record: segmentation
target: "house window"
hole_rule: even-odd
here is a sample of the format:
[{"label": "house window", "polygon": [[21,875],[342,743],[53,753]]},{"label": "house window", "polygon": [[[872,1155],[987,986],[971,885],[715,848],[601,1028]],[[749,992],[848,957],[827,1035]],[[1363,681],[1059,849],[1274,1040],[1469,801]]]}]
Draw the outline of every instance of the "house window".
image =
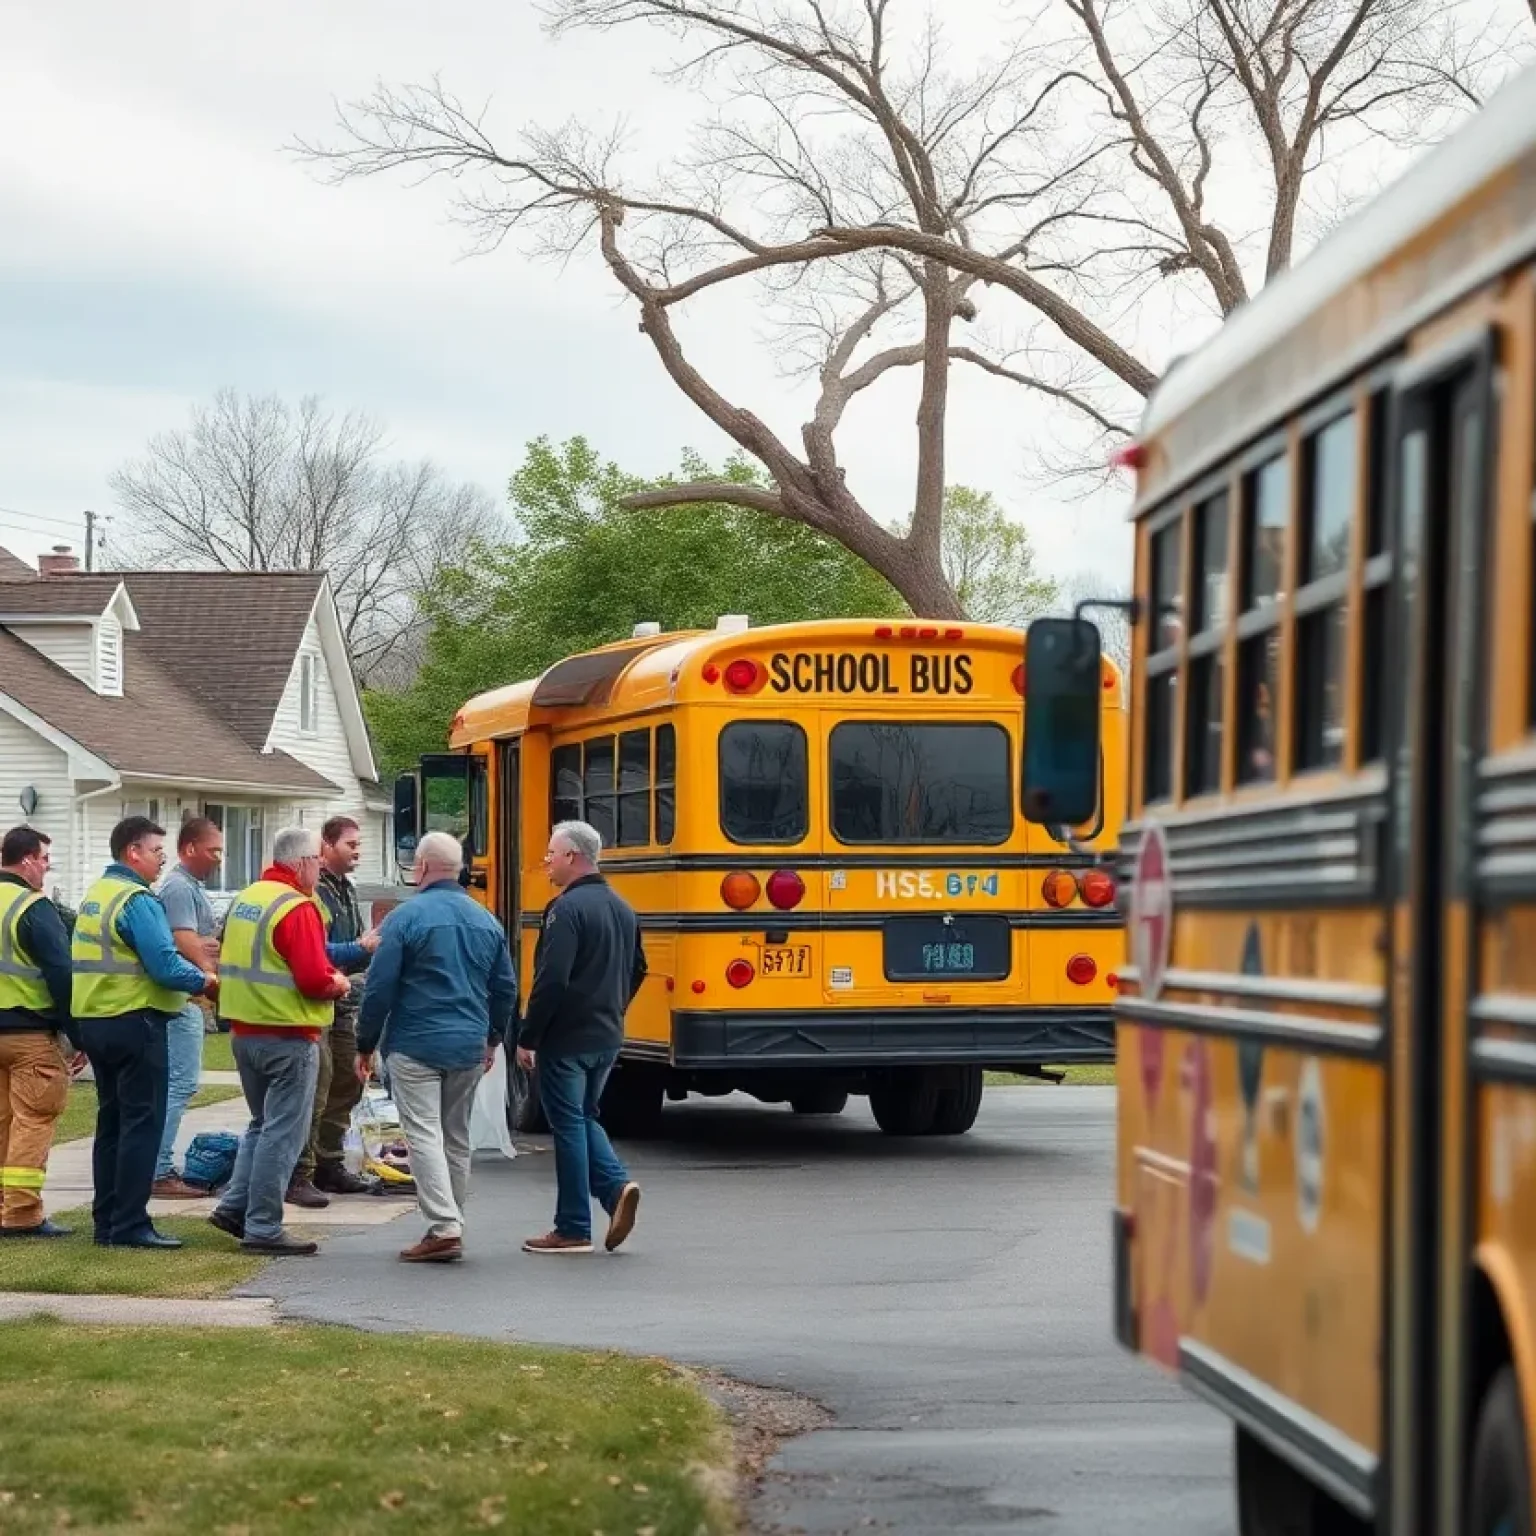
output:
[{"label": "house window", "polygon": [[318,730],[318,673],[317,658],[309,653],[302,653],[300,659],[300,730],[303,735],[315,735]]},{"label": "house window", "polygon": [[100,696],[121,697],[123,692],[122,649],[122,628],[115,620],[107,619],[102,622],[98,631],[97,660],[97,691]]},{"label": "house window", "polygon": [[231,892],[238,891],[259,879],[264,863],[264,812],[262,808],[208,803],[205,814],[224,832],[224,853],[219,880],[220,889]]}]

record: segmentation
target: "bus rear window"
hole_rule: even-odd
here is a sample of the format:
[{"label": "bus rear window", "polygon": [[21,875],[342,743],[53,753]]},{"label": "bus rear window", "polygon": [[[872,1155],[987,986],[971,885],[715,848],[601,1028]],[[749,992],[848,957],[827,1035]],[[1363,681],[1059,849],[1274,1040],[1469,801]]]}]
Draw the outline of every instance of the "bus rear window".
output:
[{"label": "bus rear window", "polygon": [[842,843],[995,845],[1006,841],[1012,830],[1009,735],[994,724],[913,724],[845,722],[833,728],[830,741],[832,830]]},{"label": "bus rear window", "polygon": [[800,726],[787,722],[740,721],[727,725],[720,734],[720,816],[722,830],[731,841],[742,844],[794,843],[803,840],[808,830],[808,758],[806,737]]}]

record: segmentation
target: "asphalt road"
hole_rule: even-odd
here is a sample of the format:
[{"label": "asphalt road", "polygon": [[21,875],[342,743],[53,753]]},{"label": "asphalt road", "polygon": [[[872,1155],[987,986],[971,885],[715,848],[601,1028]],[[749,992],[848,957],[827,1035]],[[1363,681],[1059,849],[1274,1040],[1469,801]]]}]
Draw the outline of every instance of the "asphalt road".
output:
[{"label": "asphalt road", "polygon": [[1031,1087],[988,1091],[976,1130],[960,1139],[897,1141],[880,1136],[860,1099],[836,1120],[806,1120],[741,1099],[668,1107],[666,1140],[622,1148],[645,1191],[637,1234],[620,1254],[538,1259],[517,1251],[522,1238],[549,1225],[554,1171],[547,1152],[478,1162],[464,1264],[427,1269],[394,1263],[394,1251],[416,1237],[417,1217],[329,1241],[318,1260],[281,1262],[260,1283],[290,1315],[387,1329],[416,1328],[661,1354],[811,1395],[833,1411],[834,1426],[789,1443],[771,1466],[752,1516],[761,1532],[1072,1536],[1233,1536],[1229,1426],[1145,1363],[1124,1355],[1110,1338],[1109,1207],[1113,1141],[1113,1089]]}]

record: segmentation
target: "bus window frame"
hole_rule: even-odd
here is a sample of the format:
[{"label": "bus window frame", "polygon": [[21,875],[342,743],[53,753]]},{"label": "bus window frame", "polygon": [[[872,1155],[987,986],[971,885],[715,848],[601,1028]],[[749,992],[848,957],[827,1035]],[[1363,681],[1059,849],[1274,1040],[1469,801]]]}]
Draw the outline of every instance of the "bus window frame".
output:
[{"label": "bus window frame", "polygon": [[[1135,713],[1141,718],[1139,760],[1136,766],[1136,800],[1142,806],[1176,804],[1183,779],[1184,695],[1183,679],[1188,632],[1188,601],[1191,531],[1186,494],[1182,490],[1176,500],[1147,519],[1144,532],[1147,603],[1146,653]],[[1155,650],[1160,627],[1154,546],[1158,536],[1177,524],[1181,578],[1178,621],[1180,630],[1173,643]],[[1173,688],[1166,745],[1168,759],[1157,794],[1150,793],[1153,737],[1150,695],[1154,685],[1169,677]]]},{"label": "bus window frame", "polygon": [[[749,848],[763,847],[790,848],[801,846],[811,835],[813,804],[811,769],[810,736],[804,725],[797,721],[778,716],[760,718],[754,715],[739,715],[724,722],[716,733],[714,754],[717,786],[717,826],[723,838],[734,847]],[[796,836],[780,839],[741,839],[727,827],[725,799],[726,781],[722,752],[726,732],[736,726],[759,726],[776,725],[789,727],[798,734],[803,752],[805,793],[802,824]]]},{"label": "bus window frame", "polygon": [[[1215,784],[1191,789],[1190,774],[1193,684],[1180,689],[1185,698],[1180,721],[1182,748],[1176,797],[1180,804],[1216,799],[1230,787],[1235,692],[1233,638],[1239,598],[1239,541],[1241,534],[1241,477],[1224,464],[1190,485],[1181,498],[1186,520],[1185,544],[1187,565],[1184,616],[1186,675],[1192,678],[1196,665],[1212,656],[1221,671],[1221,736]],[[1225,611],[1219,624],[1207,625],[1203,611],[1204,566],[1199,564],[1198,524],[1201,511],[1221,495],[1227,497],[1226,590]],[[1193,590],[1198,580],[1202,593],[1201,610],[1196,609]],[[1203,626],[1197,631],[1193,628],[1197,616]]]}]

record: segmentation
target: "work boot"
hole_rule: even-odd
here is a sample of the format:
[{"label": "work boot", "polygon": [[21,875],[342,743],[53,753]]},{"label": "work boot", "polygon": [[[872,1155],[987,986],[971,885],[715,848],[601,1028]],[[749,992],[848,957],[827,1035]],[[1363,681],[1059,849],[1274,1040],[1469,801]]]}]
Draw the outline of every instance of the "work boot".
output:
[{"label": "work boot", "polygon": [[312,1180],[314,1189],[333,1195],[354,1195],[371,1193],[373,1181],[364,1179],[353,1173],[343,1164],[320,1164]]},{"label": "work boot", "polygon": [[296,1175],[291,1181],[285,1196],[285,1203],[306,1209],[315,1210],[327,1208],[330,1203],[329,1198],[318,1190],[308,1178]]}]

